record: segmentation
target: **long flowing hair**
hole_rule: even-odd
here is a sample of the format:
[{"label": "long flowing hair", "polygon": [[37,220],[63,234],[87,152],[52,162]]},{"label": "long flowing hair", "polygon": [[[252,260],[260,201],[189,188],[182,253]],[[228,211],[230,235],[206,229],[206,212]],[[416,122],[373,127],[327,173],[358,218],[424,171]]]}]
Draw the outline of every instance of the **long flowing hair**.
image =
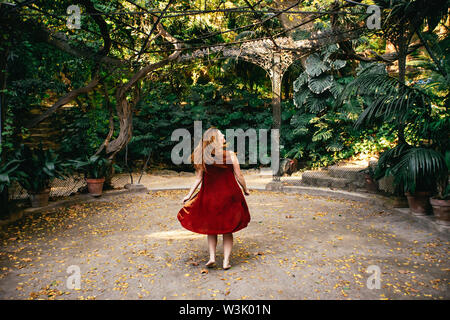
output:
[{"label": "long flowing hair", "polygon": [[[196,171],[202,170],[206,171],[206,164],[222,167],[226,167],[226,143],[219,143],[219,130],[215,127],[211,127],[204,132],[202,140],[199,143],[194,150],[191,156],[191,160],[193,164]],[[217,149],[219,152],[218,157],[220,157],[220,152],[222,153],[222,163],[217,162],[215,155]]]}]

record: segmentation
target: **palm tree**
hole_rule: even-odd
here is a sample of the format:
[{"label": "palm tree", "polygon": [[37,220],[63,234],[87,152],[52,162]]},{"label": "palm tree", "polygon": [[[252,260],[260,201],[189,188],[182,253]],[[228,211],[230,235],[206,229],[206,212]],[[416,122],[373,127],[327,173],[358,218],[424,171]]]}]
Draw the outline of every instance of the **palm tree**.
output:
[{"label": "palm tree", "polygon": [[[400,84],[405,84],[406,76],[406,66],[407,56],[410,54],[409,47],[416,33],[423,42],[422,30],[426,24],[428,31],[432,32],[436,27],[440,21],[446,19],[448,14],[449,0],[437,0],[433,1],[421,0],[375,0],[374,3],[383,9],[386,15],[383,19],[382,31],[381,32],[383,37],[394,45],[398,56],[398,80]],[[398,134],[399,142],[405,143],[404,132],[405,124],[401,120],[398,124]],[[425,40],[424,45],[428,50],[430,48]],[[439,68],[441,64],[436,60],[435,62]],[[433,53],[429,52],[431,57],[434,57]]]},{"label": "palm tree", "polygon": [[444,150],[434,150],[437,144],[431,145],[424,139],[426,128],[423,124],[435,121],[432,115],[432,100],[422,87],[415,85],[406,85],[386,73],[384,65],[374,64],[363,70],[356,79],[346,86],[341,97],[341,101],[353,95],[376,96],[361,114],[355,123],[356,128],[372,125],[376,123],[391,123],[396,126],[400,123],[414,131],[409,133],[414,140],[412,145],[399,139],[397,146],[383,153],[380,157],[375,173],[375,178],[379,179],[385,176],[394,175],[397,188],[396,193],[401,194],[406,191],[414,193],[417,189],[423,191],[434,191],[437,181],[447,174],[447,167],[443,156]]},{"label": "palm tree", "polygon": [[[422,33],[425,25],[431,33],[442,19],[447,19],[448,0],[429,1],[421,0],[401,0],[397,1],[383,0],[374,0],[376,4],[383,8],[386,15],[384,19],[382,33],[383,37],[395,46],[398,58],[398,76],[394,77],[387,74],[384,65],[374,64],[363,70],[354,81],[347,85],[339,99],[341,103],[353,95],[375,96],[355,123],[356,127],[371,125],[379,121],[391,123],[398,129],[398,143],[396,147],[383,153],[380,157],[375,173],[375,179],[390,175],[395,175],[396,193],[423,191],[435,191],[436,185],[439,181],[447,181],[448,169],[443,155],[448,147],[430,137],[442,138],[441,132],[448,132],[448,121],[434,121],[432,106],[435,98],[430,95],[425,86],[418,84],[406,84],[406,59],[409,54],[409,46],[415,34],[421,39],[434,63],[434,69],[444,77],[448,85],[447,69],[431,50]],[[410,130],[410,134],[415,140],[412,144],[406,143],[405,134],[406,127]],[[445,124],[433,132],[429,124],[439,122]]]}]

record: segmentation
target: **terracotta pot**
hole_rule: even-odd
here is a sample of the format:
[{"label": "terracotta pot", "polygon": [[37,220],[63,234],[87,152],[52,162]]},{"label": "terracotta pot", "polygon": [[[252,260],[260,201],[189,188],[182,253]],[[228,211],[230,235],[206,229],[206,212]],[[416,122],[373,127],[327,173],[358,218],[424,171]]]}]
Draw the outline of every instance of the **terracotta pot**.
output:
[{"label": "terracotta pot", "polygon": [[436,219],[436,223],[448,226],[450,226],[450,200],[442,200],[438,199],[430,198],[430,202],[432,206],[433,210],[433,213]]},{"label": "terracotta pot", "polygon": [[431,197],[431,192],[425,191],[423,192],[415,192],[414,194],[408,193],[410,192],[405,193],[406,197],[407,197],[410,210],[410,211],[413,215],[417,215],[421,216],[431,214],[431,206],[429,201],[430,195]]},{"label": "terracotta pot", "polygon": [[102,195],[103,186],[105,179],[106,178],[102,178],[98,179],[86,179],[87,184],[89,193],[93,196],[97,197]]},{"label": "terracotta pot", "polygon": [[49,199],[50,189],[47,189],[43,191],[38,193],[31,193],[30,191],[29,195],[31,203],[31,206],[34,208],[47,206],[48,204]]},{"label": "terracotta pot", "polygon": [[378,189],[378,186],[376,182],[369,174],[365,174],[365,182],[366,190],[371,193],[377,193]]}]

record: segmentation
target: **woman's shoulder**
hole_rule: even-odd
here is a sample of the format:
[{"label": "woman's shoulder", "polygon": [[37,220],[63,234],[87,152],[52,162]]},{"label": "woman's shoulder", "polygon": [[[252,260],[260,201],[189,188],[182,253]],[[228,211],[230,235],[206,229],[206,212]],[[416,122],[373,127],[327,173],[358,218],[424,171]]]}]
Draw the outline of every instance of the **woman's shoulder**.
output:
[{"label": "woman's shoulder", "polygon": [[231,155],[229,156],[233,155],[237,155],[236,154],[234,151],[230,150],[226,150],[225,153],[226,151],[226,155]]},{"label": "woman's shoulder", "polygon": [[226,150],[226,156],[227,164],[232,164],[234,159],[236,158],[236,154],[235,152],[230,150]]}]

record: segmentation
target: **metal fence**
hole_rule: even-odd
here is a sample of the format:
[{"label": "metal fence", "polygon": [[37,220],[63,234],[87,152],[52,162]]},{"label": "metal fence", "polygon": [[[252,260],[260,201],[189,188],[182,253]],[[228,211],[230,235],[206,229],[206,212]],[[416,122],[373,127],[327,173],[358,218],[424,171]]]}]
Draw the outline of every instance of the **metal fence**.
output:
[{"label": "metal fence", "polygon": [[[78,192],[83,189],[86,185],[86,181],[82,175],[73,175],[63,179],[53,179],[50,184],[51,189],[50,192],[50,198],[58,198],[67,197]],[[29,195],[27,191],[19,184],[17,182],[13,182],[9,189],[9,200],[23,200],[28,199]],[[130,177],[127,175],[120,174],[112,177],[111,183],[115,188],[119,187],[123,187],[127,183],[129,183]]]},{"label": "metal fence", "polygon": [[[298,185],[318,187],[322,187],[352,191],[371,192],[378,192],[390,194],[394,192],[392,177],[384,178],[375,182],[376,186],[372,186],[373,190],[368,190],[368,186],[365,174],[361,170],[367,168],[367,161],[365,167],[363,163],[347,162],[317,170],[309,170],[301,172],[295,172],[291,175],[281,177],[281,182],[285,185]],[[50,198],[56,198],[67,197],[80,191],[87,186],[83,175],[73,175],[65,179],[54,179],[51,183]],[[17,183],[13,183],[9,190],[9,200],[23,200],[29,197],[28,192]],[[130,175],[122,173],[112,176],[111,183],[114,188],[122,188],[125,184],[130,183]],[[260,169],[253,169],[252,173],[267,176],[272,175],[271,168],[262,168]],[[377,163],[370,163],[373,168]]]}]

